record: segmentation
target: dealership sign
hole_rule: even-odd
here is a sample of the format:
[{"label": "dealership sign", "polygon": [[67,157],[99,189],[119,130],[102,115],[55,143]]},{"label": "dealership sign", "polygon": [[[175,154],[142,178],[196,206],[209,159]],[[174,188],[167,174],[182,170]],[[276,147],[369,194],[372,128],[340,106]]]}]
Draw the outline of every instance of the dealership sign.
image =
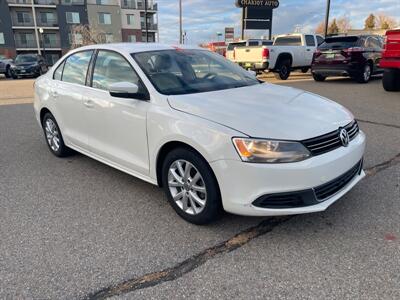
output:
[{"label": "dealership sign", "polygon": [[279,1],[277,0],[236,0],[236,6],[245,8],[246,7],[260,7],[274,9],[279,7]]}]

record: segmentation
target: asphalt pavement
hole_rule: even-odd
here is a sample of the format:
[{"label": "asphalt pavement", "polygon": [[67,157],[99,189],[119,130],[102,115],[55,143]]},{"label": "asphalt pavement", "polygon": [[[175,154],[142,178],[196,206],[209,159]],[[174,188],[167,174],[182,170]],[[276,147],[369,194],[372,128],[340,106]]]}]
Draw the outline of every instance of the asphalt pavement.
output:
[{"label": "asphalt pavement", "polygon": [[[49,152],[40,129],[35,121],[31,104],[16,104],[32,101],[32,80],[12,81],[0,80],[0,105],[0,120],[0,299],[170,299],[400,299],[400,93],[385,93],[378,78],[366,85],[356,84],[347,79],[335,79],[322,83],[316,83],[307,76],[299,75],[281,84],[315,92],[343,104],[353,112],[368,138],[365,162],[368,176],[347,195],[325,212],[286,218],[254,218],[225,215],[222,220],[213,225],[200,227],[186,223],[173,212],[160,189],[79,154],[66,159],[58,159]],[[268,75],[267,81],[276,82]]]}]

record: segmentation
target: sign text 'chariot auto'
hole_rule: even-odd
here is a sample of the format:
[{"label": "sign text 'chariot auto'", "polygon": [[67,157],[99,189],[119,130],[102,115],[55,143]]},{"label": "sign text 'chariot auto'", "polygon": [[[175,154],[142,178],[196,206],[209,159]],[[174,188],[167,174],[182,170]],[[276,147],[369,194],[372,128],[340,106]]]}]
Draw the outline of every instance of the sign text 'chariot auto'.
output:
[{"label": "sign text 'chariot auto'", "polygon": [[279,7],[279,1],[277,0],[236,0],[236,6],[239,7],[261,7],[274,9]]}]

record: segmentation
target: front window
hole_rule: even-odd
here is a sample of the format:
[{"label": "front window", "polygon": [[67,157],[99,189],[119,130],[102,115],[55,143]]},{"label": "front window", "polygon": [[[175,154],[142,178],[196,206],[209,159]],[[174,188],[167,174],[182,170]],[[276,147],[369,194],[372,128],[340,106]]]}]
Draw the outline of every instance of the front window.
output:
[{"label": "front window", "polygon": [[137,62],[158,91],[163,94],[168,95],[175,95],[197,93],[207,92],[249,86],[259,84],[258,80],[248,72],[217,54],[203,50],[184,50],[179,49],[173,50],[154,51],[131,54]]}]

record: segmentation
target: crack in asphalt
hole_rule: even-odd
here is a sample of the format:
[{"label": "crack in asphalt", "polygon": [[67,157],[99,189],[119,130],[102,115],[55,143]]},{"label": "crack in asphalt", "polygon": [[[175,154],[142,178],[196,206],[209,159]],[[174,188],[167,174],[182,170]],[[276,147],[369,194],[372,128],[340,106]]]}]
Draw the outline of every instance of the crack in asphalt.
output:
[{"label": "crack in asphalt", "polygon": [[370,121],[369,120],[355,119],[359,122],[375,125],[378,125],[388,127],[399,129],[400,129],[400,125],[391,124],[378,122]]},{"label": "crack in asphalt", "polygon": [[365,170],[366,173],[368,177],[376,175],[376,174],[385,170],[393,166],[400,164],[400,153],[399,153],[392,158],[382,163],[376,165],[370,168],[366,169]]},{"label": "crack in asphalt", "polygon": [[245,230],[225,241],[206,249],[201,252],[170,268],[165,269],[161,271],[150,273],[140,277],[131,279],[124,282],[101,290],[82,298],[88,300],[96,300],[103,299],[128,293],[137,290],[155,286],[164,282],[171,281],[181,277],[197,268],[216,256],[219,255],[228,253],[241,247],[256,238],[270,232],[275,228],[291,219],[293,216],[286,216],[267,219],[255,226]]},{"label": "crack in asphalt", "polygon": [[[228,253],[242,247],[254,239],[269,233],[279,226],[293,218],[295,216],[279,217],[269,218],[264,220],[256,226],[247,229],[239,233],[233,237],[212,247],[208,248],[197,254],[174,266],[160,271],[149,273],[139,277],[127,280],[121,283],[108,287],[85,296],[83,299],[88,300],[95,300],[106,299],[111,297],[129,293],[141,289],[152,287],[162,283],[175,280],[194,270],[216,256]],[[400,164],[400,152],[392,158],[365,170],[367,177],[371,177],[393,166]]]}]

